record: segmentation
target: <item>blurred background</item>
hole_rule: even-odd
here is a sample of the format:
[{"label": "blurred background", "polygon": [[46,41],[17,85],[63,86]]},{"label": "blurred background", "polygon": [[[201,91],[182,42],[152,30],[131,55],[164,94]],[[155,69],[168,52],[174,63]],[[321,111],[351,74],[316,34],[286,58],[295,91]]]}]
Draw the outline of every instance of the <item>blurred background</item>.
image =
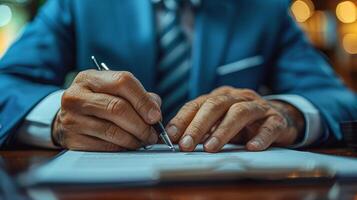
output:
[{"label": "blurred background", "polygon": [[[326,55],[329,59],[334,69],[344,80],[349,87],[357,92],[357,0],[292,0],[290,9],[295,19],[302,28],[307,34],[312,44]],[[46,0],[0,0],[0,59],[8,47],[16,38],[26,23],[34,17],[38,9]]]}]

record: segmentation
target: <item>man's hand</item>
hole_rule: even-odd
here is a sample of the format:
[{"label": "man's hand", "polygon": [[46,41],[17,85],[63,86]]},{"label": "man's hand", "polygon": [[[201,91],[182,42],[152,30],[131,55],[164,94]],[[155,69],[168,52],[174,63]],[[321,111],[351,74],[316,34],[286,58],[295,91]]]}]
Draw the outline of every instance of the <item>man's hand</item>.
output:
[{"label": "man's hand", "polygon": [[158,139],[154,129],[149,125],[158,122],[161,118],[160,106],[161,102],[160,98],[155,94],[146,92],[140,82],[130,72],[102,71],[88,70],[79,73],[70,87],[63,93],[61,104],[61,108],[57,115],[53,125],[52,134],[54,142],[63,147],[75,150],[100,151],[118,151],[127,149],[131,150],[136,149],[142,146],[156,143]]},{"label": "man's hand", "polygon": [[209,94],[201,96],[196,99],[185,104],[174,118],[170,122],[167,127],[167,131],[174,142],[178,142],[182,151],[193,151],[198,143],[203,142],[205,151],[210,152],[218,152],[226,144],[230,142],[241,143],[246,143],[246,149],[253,151],[258,151],[266,149],[273,144],[281,146],[285,146],[293,144],[304,129],[304,119],[301,113],[297,109],[290,105],[279,101],[266,101],[253,91],[246,89],[237,89],[230,87],[222,87],[213,91]]}]

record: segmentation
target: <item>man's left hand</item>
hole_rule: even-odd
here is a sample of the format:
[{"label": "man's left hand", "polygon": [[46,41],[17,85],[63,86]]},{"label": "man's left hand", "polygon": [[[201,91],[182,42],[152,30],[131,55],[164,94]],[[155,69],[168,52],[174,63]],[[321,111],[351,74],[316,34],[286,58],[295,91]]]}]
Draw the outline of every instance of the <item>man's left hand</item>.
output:
[{"label": "man's left hand", "polygon": [[198,143],[204,143],[204,149],[208,152],[219,152],[226,143],[242,143],[246,144],[246,148],[251,151],[259,151],[264,150],[273,144],[277,146],[287,146],[292,145],[303,132],[305,124],[303,116],[296,108],[287,103],[279,101],[267,101],[253,91],[248,89],[239,89],[225,86],[217,89],[206,95],[201,96],[185,104],[167,126],[167,130],[173,142],[178,142],[180,147],[181,151],[193,151]]}]

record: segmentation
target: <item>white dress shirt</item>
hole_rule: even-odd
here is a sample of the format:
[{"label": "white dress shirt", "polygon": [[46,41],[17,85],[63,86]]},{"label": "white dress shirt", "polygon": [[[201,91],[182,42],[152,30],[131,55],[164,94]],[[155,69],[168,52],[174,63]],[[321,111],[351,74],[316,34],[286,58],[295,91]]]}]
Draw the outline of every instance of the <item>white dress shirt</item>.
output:
[{"label": "white dress shirt", "polygon": [[[60,148],[55,146],[52,140],[51,134],[53,121],[61,105],[61,98],[64,90],[60,90],[49,95],[34,107],[31,112],[27,115],[16,136],[16,139],[20,142],[30,145],[47,148]],[[278,100],[286,102],[294,106],[303,113],[305,121],[305,132],[304,139],[300,143],[290,146],[290,148],[297,148],[306,146],[311,144],[321,137],[323,133],[323,127],[319,111],[306,99],[298,95],[288,94],[278,95],[265,96],[264,98],[268,100]]]}]

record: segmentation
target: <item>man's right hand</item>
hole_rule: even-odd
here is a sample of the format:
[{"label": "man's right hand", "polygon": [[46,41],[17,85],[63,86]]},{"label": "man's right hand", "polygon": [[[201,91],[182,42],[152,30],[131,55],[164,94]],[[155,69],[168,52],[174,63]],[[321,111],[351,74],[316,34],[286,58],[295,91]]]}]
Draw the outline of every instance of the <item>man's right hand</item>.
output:
[{"label": "man's right hand", "polygon": [[110,151],[133,150],[143,146],[156,143],[158,139],[157,135],[151,125],[157,122],[161,119],[161,114],[160,107],[161,101],[159,96],[153,93],[147,92],[139,81],[130,72],[116,71],[105,71],[87,70],[79,73],[71,85],[63,94],[61,104],[61,108],[57,115],[52,128],[52,137],[55,143],[65,148],[74,150],[97,151]]}]

